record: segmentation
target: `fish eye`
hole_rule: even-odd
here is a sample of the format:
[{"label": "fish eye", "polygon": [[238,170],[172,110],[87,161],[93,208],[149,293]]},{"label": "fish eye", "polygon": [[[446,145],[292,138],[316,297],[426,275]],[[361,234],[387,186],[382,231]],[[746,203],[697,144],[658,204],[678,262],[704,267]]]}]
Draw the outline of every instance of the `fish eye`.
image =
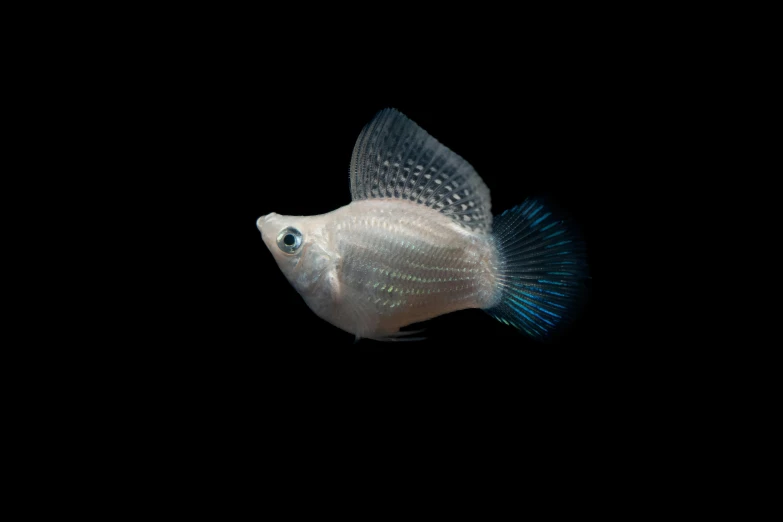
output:
[{"label": "fish eye", "polygon": [[279,248],[284,252],[288,254],[291,254],[297,251],[300,247],[302,243],[302,233],[293,227],[287,227],[280,231],[277,237],[277,243]]}]

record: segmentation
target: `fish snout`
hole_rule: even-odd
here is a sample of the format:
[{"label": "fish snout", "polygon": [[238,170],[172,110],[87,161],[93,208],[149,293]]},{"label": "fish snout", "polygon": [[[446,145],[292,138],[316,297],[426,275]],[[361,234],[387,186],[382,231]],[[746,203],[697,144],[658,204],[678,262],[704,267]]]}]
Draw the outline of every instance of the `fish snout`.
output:
[{"label": "fish snout", "polygon": [[271,213],[261,217],[257,220],[257,227],[262,234],[264,233],[264,225],[266,224],[272,219],[277,216],[279,215],[275,213]]}]

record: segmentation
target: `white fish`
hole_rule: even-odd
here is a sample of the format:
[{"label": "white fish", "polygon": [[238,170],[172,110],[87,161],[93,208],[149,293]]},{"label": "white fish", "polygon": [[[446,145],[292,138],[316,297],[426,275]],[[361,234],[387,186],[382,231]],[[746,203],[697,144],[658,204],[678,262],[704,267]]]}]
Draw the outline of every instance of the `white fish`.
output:
[{"label": "white fish", "polygon": [[492,219],[489,189],[468,162],[441,144],[397,110],[381,110],[362,131],[355,145],[350,168],[351,204],[317,216],[287,216],[270,213],[256,221],[264,241],[285,276],[318,316],[359,338],[382,340],[413,339],[400,328],[457,310],[477,308],[541,341],[564,327],[579,299],[587,268],[582,241],[567,223],[545,204],[532,198]]}]

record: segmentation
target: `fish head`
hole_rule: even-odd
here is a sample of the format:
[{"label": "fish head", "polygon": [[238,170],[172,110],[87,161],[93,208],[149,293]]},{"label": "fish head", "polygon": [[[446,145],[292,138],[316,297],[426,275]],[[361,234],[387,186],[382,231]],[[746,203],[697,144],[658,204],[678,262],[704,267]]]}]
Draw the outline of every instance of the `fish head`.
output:
[{"label": "fish head", "polygon": [[287,216],[271,213],[257,220],[257,226],[261,233],[262,238],[284,275],[299,293],[306,297],[318,291],[319,283],[323,282],[322,275],[333,263],[334,256],[330,255],[328,247],[329,238],[323,220],[318,216]]}]

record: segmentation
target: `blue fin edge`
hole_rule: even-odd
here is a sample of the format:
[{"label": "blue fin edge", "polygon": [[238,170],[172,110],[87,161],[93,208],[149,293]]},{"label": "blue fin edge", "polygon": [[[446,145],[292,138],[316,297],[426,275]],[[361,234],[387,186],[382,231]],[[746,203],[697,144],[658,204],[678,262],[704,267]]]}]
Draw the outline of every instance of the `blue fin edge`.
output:
[{"label": "blue fin edge", "polygon": [[589,277],[585,244],[574,223],[550,204],[538,198],[529,198],[520,205],[507,210],[494,218],[492,235],[498,252],[498,284],[501,293],[497,305],[483,310],[500,322],[514,327],[531,338],[541,341],[550,341],[562,334],[573,322],[584,303],[586,292],[585,282]]}]

